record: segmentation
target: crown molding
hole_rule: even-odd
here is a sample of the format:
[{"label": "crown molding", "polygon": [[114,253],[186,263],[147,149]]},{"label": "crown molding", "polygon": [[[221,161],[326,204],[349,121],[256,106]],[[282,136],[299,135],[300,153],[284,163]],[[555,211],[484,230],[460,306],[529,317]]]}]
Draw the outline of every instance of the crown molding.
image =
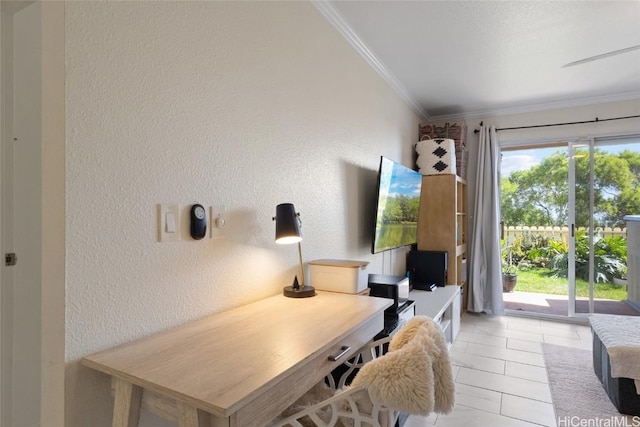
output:
[{"label": "crown molding", "polygon": [[545,103],[534,104],[525,106],[509,108],[477,111],[473,112],[429,117],[433,121],[441,121],[455,119],[466,119],[464,120],[482,119],[493,116],[501,116],[530,113],[551,110],[580,107],[597,104],[601,104],[634,100],[640,100],[640,91],[634,91],[622,93],[599,96],[582,98]]},{"label": "crown molding", "polygon": [[424,121],[428,121],[430,117],[424,109],[409,92],[406,88],[372,51],[368,47],[334,7],[326,0],[311,0],[311,2],[321,13],[355,49],[387,83],[401,99],[405,101],[416,114]]},{"label": "crown molding", "polygon": [[309,0],[321,13],[389,85],[400,98],[404,100],[417,115],[425,122],[458,119],[468,120],[481,119],[493,116],[501,116],[530,113],[551,110],[580,107],[589,105],[640,99],[640,91],[636,91],[607,95],[526,105],[516,107],[480,110],[464,113],[460,113],[436,116],[430,116],[427,112],[415,99],[398,79],[360,38],[338,11],[334,8],[328,0]]}]

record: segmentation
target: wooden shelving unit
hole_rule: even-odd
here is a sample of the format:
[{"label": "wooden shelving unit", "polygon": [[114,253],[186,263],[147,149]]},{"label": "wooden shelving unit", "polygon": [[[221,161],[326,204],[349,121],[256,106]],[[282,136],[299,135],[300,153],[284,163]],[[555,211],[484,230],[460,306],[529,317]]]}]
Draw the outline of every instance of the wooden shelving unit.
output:
[{"label": "wooden shelving unit", "polygon": [[417,249],[427,251],[442,251],[447,252],[448,267],[447,272],[447,284],[461,286],[463,294],[463,311],[466,310],[467,284],[466,264],[467,252],[467,232],[468,214],[466,192],[466,181],[458,176],[451,174],[423,176],[419,214],[418,227]]}]

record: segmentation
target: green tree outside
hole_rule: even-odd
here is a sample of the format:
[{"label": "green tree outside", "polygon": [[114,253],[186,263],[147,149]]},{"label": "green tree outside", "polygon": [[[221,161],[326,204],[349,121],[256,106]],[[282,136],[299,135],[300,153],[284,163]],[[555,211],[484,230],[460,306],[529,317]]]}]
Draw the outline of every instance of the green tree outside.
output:
[{"label": "green tree outside", "polygon": [[[502,219],[509,225],[552,226],[562,226],[568,224],[568,170],[569,162],[567,150],[559,150],[528,170],[513,172],[510,176],[501,178],[501,207]],[[594,213],[596,227],[623,227],[625,214],[640,212],[640,153],[626,149],[618,154],[612,154],[597,148],[595,152],[594,171]],[[576,150],[576,226],[587,227],[589,223],[589,161],[588,150]]]}]

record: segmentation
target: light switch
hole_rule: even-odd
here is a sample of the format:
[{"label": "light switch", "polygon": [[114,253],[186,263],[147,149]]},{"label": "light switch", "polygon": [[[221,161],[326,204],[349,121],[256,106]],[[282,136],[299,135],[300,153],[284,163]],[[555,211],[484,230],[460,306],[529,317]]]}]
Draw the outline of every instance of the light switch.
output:
[{"label": "light switch", "polygon": [[165,216],[166,225],[165,229],[166,233],[175,233],[176,231],[176,219],[174,213],[170,212],[167,212]]},{"label": "light switch", "polygon": [[158,207],[158,242],[180,241],[180,231],[179,227],[180,221],[180,213],[178,204],[160,204]]}]

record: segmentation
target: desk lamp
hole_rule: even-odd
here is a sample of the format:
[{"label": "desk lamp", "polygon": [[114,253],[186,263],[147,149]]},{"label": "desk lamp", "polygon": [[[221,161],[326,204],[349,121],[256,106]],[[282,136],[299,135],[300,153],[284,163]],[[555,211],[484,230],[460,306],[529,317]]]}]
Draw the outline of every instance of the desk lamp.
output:
[{"label": "desk lamp", "polygon": [[288,286],[283,289],[283,294],[288,297],[300,298],[305,297],[310,297],[315,295],[315,289],[310,286],[305,286],[304,279],[304,273],[302,260],[301,247],[300,243],[302,239],[300,224],[299,213],[296,213],[294,205],[290,203],[283,203],[276,206],[276,216],[272,218],[276,223],[276,244],[287,244],[296,243],[298,244],[300,275],[301,278],[299,282],[297,274],[295,277],[292,285]]}]

